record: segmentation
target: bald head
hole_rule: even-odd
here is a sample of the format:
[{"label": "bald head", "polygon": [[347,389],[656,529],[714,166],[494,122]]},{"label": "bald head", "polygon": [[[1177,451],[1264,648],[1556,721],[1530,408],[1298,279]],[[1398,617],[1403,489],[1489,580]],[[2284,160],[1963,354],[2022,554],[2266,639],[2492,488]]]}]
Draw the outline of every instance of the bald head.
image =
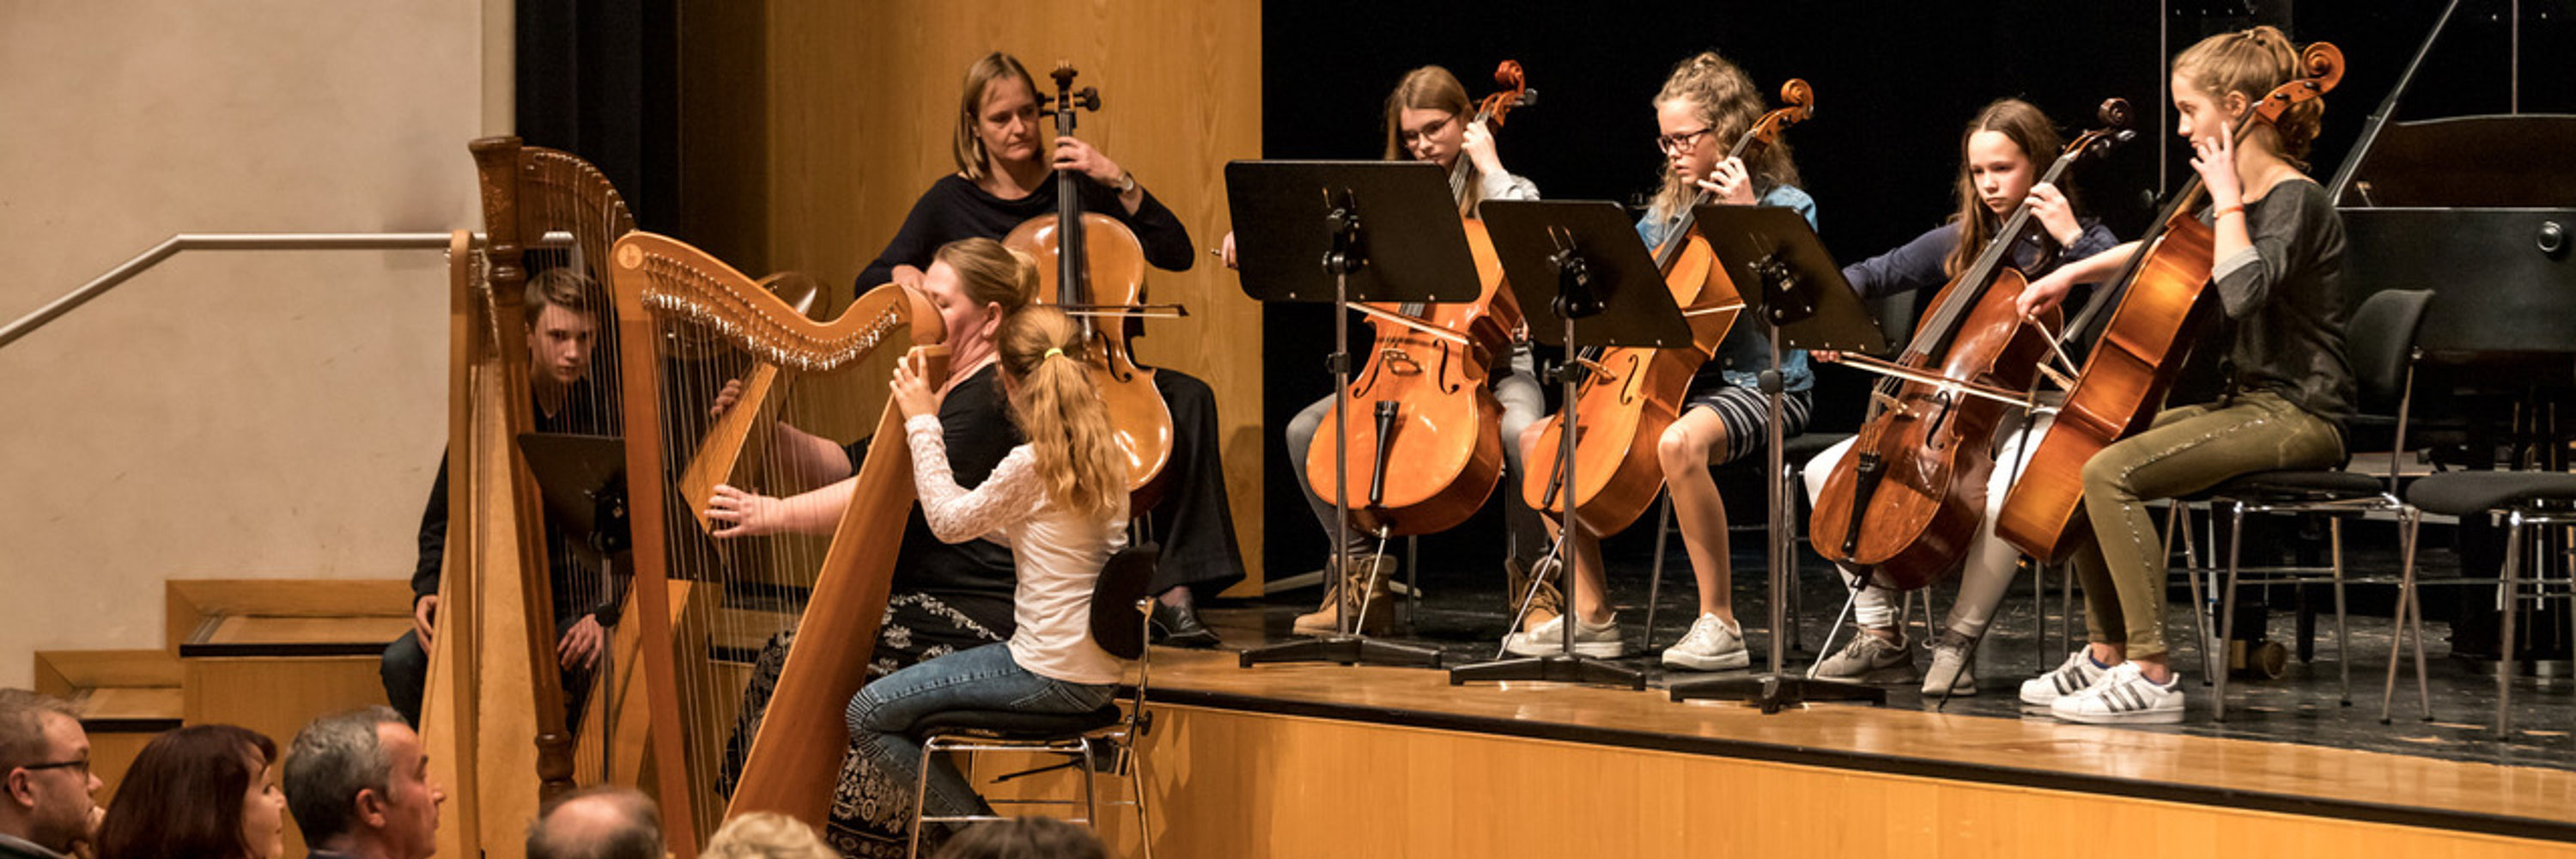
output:
[{"label": "bald head", "polygon": [[531,828],[525,848],[529,859],[662,859],[664,853],[658,811],[650,798],[631,788],[605,787],[576,792],[551,803]]}]

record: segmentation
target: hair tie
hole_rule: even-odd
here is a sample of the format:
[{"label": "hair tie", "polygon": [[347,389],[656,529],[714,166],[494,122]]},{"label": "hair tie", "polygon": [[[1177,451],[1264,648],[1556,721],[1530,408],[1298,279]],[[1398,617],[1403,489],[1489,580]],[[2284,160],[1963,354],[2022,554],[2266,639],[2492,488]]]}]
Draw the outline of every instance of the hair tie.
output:
[{"label": "hair tie", "polygon": [[1064,356],[1064,352],[1061,348],[1055,347],[1049,347],[1043,354],[1041,360],[1048,358]]}]

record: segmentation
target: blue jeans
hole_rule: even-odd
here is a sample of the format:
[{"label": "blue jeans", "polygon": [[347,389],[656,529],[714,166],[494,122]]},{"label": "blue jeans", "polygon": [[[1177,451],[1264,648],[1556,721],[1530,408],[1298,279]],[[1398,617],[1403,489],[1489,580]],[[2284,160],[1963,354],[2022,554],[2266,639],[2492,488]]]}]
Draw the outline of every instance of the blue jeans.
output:
[{"label": "blue jeans", "polygon": [[[1087,713],[1111,702],[1116,684],[1076,684],[1039,676],[1018,666],[1005,643],[993,643],[919,663],[867,684],[851,699],[846,719],[859,755],[871,766],[906,787],[916,783],[924,756],[920,742],[911,735],[915,725],[930,714],[958,710],[986,710],[1072,714]],[[970,787],[950,762],[932,760],[924,816],[990,815],[990,806]]]}]

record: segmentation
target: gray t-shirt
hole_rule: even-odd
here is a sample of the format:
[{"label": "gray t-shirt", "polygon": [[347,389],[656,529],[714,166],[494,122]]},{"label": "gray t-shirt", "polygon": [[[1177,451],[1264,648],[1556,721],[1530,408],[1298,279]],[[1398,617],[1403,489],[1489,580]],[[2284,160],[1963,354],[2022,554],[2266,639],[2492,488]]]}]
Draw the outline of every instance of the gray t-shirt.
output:
[{"label": "gray t-shirt", "polygon": [[[2339,426],[2351,416],[2356,398],[2356,381],[2347,358],[2344,331],[2347,316],[2339,280],[2346,239],[2342,223],[2324,188],[2304,177],[2279,183],[2258,200],[2245,204],[2251,248],[2216,261],[2211,274],[2224,313],[2235,325],[2229,356],[2239,390],[2274,391],[2304,410]],[[2204,222],[2215,220],[2205,211]]]}]

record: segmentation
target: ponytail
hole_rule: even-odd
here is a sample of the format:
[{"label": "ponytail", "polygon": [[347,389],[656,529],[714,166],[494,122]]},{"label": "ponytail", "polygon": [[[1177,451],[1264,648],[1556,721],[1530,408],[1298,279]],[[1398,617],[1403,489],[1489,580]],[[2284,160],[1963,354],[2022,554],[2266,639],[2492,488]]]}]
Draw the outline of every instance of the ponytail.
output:
[{"label": "ponytail", "polygon": [[1081,330],[1062,310],[1045,304],[1021,308],[1006,318],[995,340],[999,367],[1011,383],[1009,403],[1013,416],[1033,448],[1042,482],[1052,503],[1082,515],[1097,518],[1110,516],[1123,501],[1128,477],[1126,458],[1116,442],[1105,406],[1091,380],[1084,354]]}]

